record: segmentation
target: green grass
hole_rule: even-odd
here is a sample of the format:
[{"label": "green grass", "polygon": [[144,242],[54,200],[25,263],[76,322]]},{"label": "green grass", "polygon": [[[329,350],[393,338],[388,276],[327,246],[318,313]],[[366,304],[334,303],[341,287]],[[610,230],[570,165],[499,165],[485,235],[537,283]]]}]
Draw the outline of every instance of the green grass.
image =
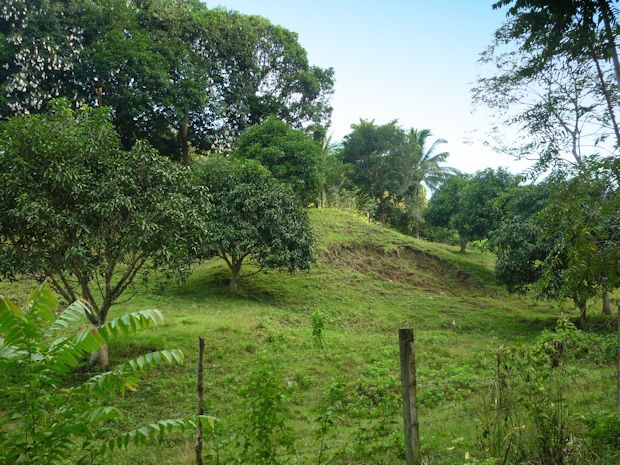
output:
[{"label": "green grass", "polygon": [[[375,395],[399,395],[398,328],[409,326],[416,330],[420,410],[420,427],[423,450],[430,463],[461,463],[466,452],[476,456],[481,429],[480,413],[488,402],[496,352],[500,347],[531,343],[544,328],[553,328],[561,310],[557,305],[507,295],[494,281],[491,256],[475,252],[459,253],[456,247],[422,241],[367,222],[350,213],[327,209],[309,211],[318,241],[319,264],[309,272],[292,274],[270,270],[241,280],[238,296],[227,294],[228,272],[221,261],[210,261],[197,267],[187,282],[180,284],[155,277],[145,284],[137,283],[133,290],[136,294],[131,301],[114,308],[113,315],[133,310],[158,307],[166,317],[165,325],[116,342],[110,349],[112,364],[152,349],[181,348],[188,357],[183,367],[164,368],[146,377],[137,392],[128,394],[118,403],[128,410],[123,426],[133,426],[153,419],[191,416],[196,409],[195,380],[198,335],[206,337],[207,412],[227,423],[239,410],[238,388],[244,384],[260,353],[267,353],[280,363],[290,389],[288,402],[294,414],[293,425],[299,451],[316,449],[315,420],[320,399],[330,382],[342,379],[355,389],[350,396],[365,399]],[[575,371],[580,383],[572,394],[576,410],[613,408],[613,382],[600,386],[599,379],[612,378],[611,366],[575,366]],[[175,437],[156,445],[131,449],[112,458],[111,464],[193,463],[193,441]],[[310,314],[318,308],[327,315],[324,351],[317,348],[313,341]],[[344,418],[333,443],[349,442],[366,419],[362,415]],[[30,289],[31,283],[0,283],[0,292],[21,299]],[[389,421],[397,439],[402,431],[397,407]],[[597,316],[596,323],[612,328],[612,322]],[[592,389],[596,393],[581,399],[580,390]],[[295,463],[309,463],[302,453]]]}]

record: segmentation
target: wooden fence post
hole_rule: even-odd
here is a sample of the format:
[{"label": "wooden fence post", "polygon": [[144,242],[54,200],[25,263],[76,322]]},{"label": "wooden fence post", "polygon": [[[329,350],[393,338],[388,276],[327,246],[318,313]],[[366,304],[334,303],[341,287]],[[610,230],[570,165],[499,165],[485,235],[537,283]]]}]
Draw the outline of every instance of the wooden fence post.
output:
[{"label": "wooden fence post", "polygon": [[617,324],[617,385],[616,390],[617,412],[620,417],[620,304],[618,305]]},{"label": "wooden fence post", "polygon": [[413,329],[409,328],[400,328],[399,333],[400,359],[403,399],[404,440],[407,465],[421,465],[417,403],[416,388],[417,390],[416,375],[415,342]]},{"label": "wooden fence post", "polygon": [[[203,337],[199,337],[199,353],[197,367],[197,383],[198,405],[198,415],[205,415],[204,390],[204,362],[205,340]],[[196,463],[198,465],[203,465],[203,458],[202,454],[203,444],[203,429],[202,420],[198,417],[197,426],[197,431],[195,447]]]}]

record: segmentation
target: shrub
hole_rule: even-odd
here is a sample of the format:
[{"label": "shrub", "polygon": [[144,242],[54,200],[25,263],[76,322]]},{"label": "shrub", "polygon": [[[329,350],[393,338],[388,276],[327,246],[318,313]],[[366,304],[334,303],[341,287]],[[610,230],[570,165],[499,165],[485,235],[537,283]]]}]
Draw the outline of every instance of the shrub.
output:
[{"label": "shrub", "polygon": [[308,269],[313,263],[313,238],[306,212],[295,198],[290,188],[277,180],[258,162],[251,160],[240,160],[211,157],[195,167],[196,182],[210,191],[212,195],[212,210],[204,212],[210,222],[209,230],[204,237],[204,255],[221,257],[231,270],[230,291],[236,292],[239,275],[245,259],[251,259],[261,268],[282,268],[290,271]]},{"label": "shrub", "polygon": [[239,429],[241,440],[242,452],[239,463],[251,465],[277,465],[284,462],[281,455],[289,455],[293,453],[293,438],[290,428],[286,425],[291,413],[285,403],[285,389],[281,373],[277,365],[272,361],[263,357],[259,358],[255,369],[251,374],[247,384],[240,389],[240,394],[243,399]]},{"label": "shrub", "polygon": [[327,321],[327,315],[323,312],[318,309],[311,313],[310,317],[312,329],[312,334],[315,344],[319,349],[323,349],[325,344],[325,337],[324,332]]},{"label": "shrub", "polygon": [[106,451],[116,448],[125,448],[131,443],[139,444],[175,430],[193,430],[197,422],[212,423],[211,418],[161,420],[126,433],[119,432],[109,423],[122,417],[123,413],[119,409],[106,405],[106,401],[127,390],[135,390],[139,374],[165,363],[178,364],[183,363],[183,353],[178,350],[165,350],[147,353],[110,370],[91,376],[81,383],[74,372],[86,355],[97,350],[112,338],[157,324],[164,318],[158,310],[139,311],[114,319],[97,329],[91,328],[71,332],[70,328],[77,324],[88,324],[85,313],[91,310],[79,301],[70,305],[56,317],[54,313],[59,301],[46,283],[33,291],[26,306],[21,310],[6,298],[0,298],[0,404],[2,408],[0,419],[0,463],[57,464],[71,463],[90,464],[102,462]]}]

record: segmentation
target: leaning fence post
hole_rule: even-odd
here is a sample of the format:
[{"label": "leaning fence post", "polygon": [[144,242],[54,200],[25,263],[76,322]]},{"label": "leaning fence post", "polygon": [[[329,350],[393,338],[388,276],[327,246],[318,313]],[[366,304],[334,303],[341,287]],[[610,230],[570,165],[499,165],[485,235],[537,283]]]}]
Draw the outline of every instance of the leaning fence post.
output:
[{"label": "leaning fence post", "polygon": [[404,441],[407,465],[421,465],[419,435],[419,428],[417,408],[416,383],[416,368],[414,334],[413,329],[409,328],[400,328],[399,334],[401,377],[403,396]]},{"label": "leaning fence post", "polygon": [[[205,340],[203,337],[199,337],[199,351],[197,367],[197,384],[198,406],[198,415],[201,416],[205,414],[204,389],[204,367],[203,369],[204,362]],[[203,450],[203,429],[202,418],[197,418],[197,428],[195,448],[196,462],[197,465],[203,465],[202,448]]]}]

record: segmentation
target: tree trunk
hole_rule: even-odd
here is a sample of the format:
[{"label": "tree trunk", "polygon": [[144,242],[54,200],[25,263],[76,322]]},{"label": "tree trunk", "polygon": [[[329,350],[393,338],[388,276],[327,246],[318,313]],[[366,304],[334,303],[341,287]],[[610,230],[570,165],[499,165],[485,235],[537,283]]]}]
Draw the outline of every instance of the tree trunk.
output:
[{"label": "tree trunk", "polygon": [[106,368],[109,363],[109,357],[108,346],[104,343],[97,352],[92,354],[90,360],[92,364],[96,364],[102,368]]},{"label": "tree trunk", "polygon": [[[109,353],[107,344],[103,343],[99,350],[91,354],[90,360],[91,364],[95,364],[105,369],[109,363]],[[107,302],[107,298],[106,301],[96,313],[98,321],[91,320],[96,331],[98,331],[100,327],[104,325],[105,323],[110,306]]]},{"label": "tree trunk", "polygon": [[103,88],[101,87],[97,87],[96,90],[97,107],[102,107],[103,105]]},{"label": "tree trunk", "polygon": [[620,305],[618,306],[617,321],[617,390],[616,395],[617,399],[617,412],[620,418]]},{"label": "tree trunk", "polygon": [[604,74],[599,63],[598,58],[595,53],[593,49],[591,49],[591,56],[594,62],[597,72],[599,80],[600,86],[601,91],[604,97],[607,107],[610,120],[616,137],[616,141],[619,146],[620,144],[620,129],[618,126],[615,116],[615,114],[610,92],[605,81]]},{"label": "tree trunk", "polygon": [[606,315],[612,315],[612,304],[611,295],[609,292],[605,291],[603,294],[603,313]]},{"label": "tree trunk", "polygon": [[466,239],[462,236],[459,236],[460,240],[460,252],[463,253],[465,252],[467,243]]},{"label": "tree trunk", "polygon": [[189,126],[188,115],[186,114],[182,117],[180,136],[181,160],[182,164],[186,166],[190,165],[189,149],[188,136]]},{"label": "tree trunk", "polygon": [[229,292],[232,294],[236,294],[238,287],[238,276],[241,268],[242,262],[240,261],[238,262],[232,259],[231,274],[231,278],[229,284]]},{"label": "tree trunk", "polygon": [[586,301],[584,301],[579,304],[580,311],[579,328],[583,330],[586,328],[587,316],[587,305]]},{"label": "tree trunk", "polygon": [[383,200],[382,198],[379,202],[379,216],[380,224],[383,228],[384,227],[386,223],[385,219],[384,206]]},{"label": "tree trunk", "polygon": [[615,42],[615,36],[611,27],[611,21],[610,14],[612,14],[609,3],[604,0],[599,0],[599,5],[605,28],[606,38],[608,42],[608,46],[614,69],[616,79],[618,87],[620,87],[620,63]]}]

